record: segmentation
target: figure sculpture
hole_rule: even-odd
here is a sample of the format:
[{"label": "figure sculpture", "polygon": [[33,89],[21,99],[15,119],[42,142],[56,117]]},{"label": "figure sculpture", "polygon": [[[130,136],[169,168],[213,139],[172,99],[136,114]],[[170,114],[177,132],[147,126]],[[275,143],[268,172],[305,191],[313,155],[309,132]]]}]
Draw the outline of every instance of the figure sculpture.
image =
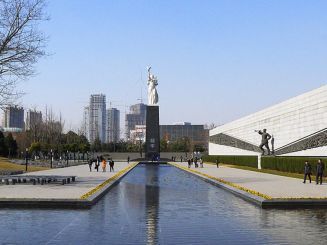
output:
[{"label": "figure sculpture", "polygon": [[264,145],[267,150],[267,154],[270,155],[269,142],[270,138],[271,140],[271,135],[269,133],[268,134],[266,129],[261,130],[263,131],[259,130],[255,130],[255,132],[259,133],[262,137],[261,144],[259,146],[260,150],[261,148],[262,154],[263,156],[264,154],[265,150],[263,149]]},{"label": "figure sculpture", "polygon": [[148,89],[148,104],[151,105],[156,105],[158,102],[158,95],[156,87],[158,84],[158,82],[157,77],[156,77],[152,74],[151,73],[151,66],[147,68],[148,74],[148,83],[147,81]]}]

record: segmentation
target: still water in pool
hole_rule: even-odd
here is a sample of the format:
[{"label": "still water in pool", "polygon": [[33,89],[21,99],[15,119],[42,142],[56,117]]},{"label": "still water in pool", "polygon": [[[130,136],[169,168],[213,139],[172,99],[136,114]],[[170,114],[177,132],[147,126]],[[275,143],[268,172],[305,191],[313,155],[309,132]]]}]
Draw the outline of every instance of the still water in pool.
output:
[{"label": "still water in pool", "polygon": [[90,210],[56,210],[52,209],[42,210],[24,210],[0,209],[0,244],[327,244],[327,210],[264,210],[245,201],[184,171],[168,165],[149,165],[139,164],[114,187]]}]

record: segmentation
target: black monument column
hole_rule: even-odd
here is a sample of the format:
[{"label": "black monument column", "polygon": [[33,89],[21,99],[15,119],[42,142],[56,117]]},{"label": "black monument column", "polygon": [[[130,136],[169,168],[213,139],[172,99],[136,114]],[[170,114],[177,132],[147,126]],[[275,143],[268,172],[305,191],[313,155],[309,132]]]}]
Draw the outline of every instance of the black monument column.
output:
[{"label": "black monument column", "polygon": [[146,159],[151,160],[153,160],[160,155],[160,143],[159,122],[159,106],[155,105],[149,105],[147,106],[146,117]]}]

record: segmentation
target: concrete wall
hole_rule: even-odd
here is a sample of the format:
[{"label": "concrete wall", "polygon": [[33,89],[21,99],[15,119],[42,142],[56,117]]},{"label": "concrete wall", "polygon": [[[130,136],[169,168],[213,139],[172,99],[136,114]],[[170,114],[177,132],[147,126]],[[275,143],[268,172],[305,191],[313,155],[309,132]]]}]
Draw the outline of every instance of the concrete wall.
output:
[{"label": "concrete wall", "polygon": [[247,156],[252,155],[262,155],[255,152],[250,151],[227,146],[215,144],[213,143],[209,143],[209,155],[232,155],[243,156],[243,155]]},{"label": "concrete wall", "polygon": [[[261,141],[261,136],[253,131],[256,129],[261,129],[266,128],[268,133],[274,136],[275,140],[275,149],[279,148],[284,146],[323,129],[327,128],[327,84],[321,87],[265,109],[234,121],[218,127],[210,131],[210,137],[222,133],[245,141],[255,145],[259,145]],[[227,146],[223,147],[216,144],[209,143],[209,155],[220,155],[229,154],[235,149],[235,155],[244,154],[258,155],[254,151],[253,153]],[[319,148],[301,151],[301,155],[317,155],[322,156],[327,155],[325,146]],[[295,152],[290,155],[296,155]]]}]

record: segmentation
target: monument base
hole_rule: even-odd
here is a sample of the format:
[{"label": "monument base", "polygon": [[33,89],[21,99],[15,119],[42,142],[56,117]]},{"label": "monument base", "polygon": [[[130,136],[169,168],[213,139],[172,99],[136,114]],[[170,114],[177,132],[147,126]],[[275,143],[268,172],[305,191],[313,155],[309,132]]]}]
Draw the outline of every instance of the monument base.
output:
[{"label": "monument base", "polygon": [[159,159],[160,149],[160,142],[159,121],[159,106],[147,106],[146,117],[146,152],[145,156],[147,160],[157,160]]}]

